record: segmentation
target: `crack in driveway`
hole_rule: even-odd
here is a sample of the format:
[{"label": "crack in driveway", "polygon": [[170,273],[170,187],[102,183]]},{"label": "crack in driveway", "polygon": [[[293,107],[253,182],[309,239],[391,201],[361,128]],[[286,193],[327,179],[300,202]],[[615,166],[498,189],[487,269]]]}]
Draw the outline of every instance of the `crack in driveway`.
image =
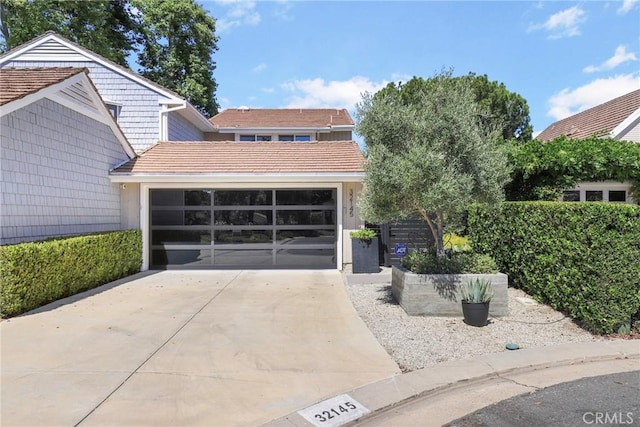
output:
[{"label": "crack in driveway", "polygon": [[76,423],[73,425],[76,427],[80,425],[100,407],[137,373],[138,373],[140,369],[173,339],[199,314],[211,303],[241,275],[243,271],[240,271],[226,284],[221,288],[194,313],[170,336],[154,351],[144,360],[118,385],[101,401],[91,410]]}]

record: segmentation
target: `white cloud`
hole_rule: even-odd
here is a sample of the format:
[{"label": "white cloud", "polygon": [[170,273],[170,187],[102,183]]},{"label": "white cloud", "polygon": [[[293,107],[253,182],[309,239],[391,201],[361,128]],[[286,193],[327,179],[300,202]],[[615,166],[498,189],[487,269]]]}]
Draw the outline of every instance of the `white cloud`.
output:
[{"label": "white cloud", "polygon": [[361,101],[361,93],[368,92],[374,93],[386,86],[389,82],[385,80],[381,82],[374,82],[367,78],[362,76],[355,76],[348,80],[326,82],[321,78],[298,80],[293,81],[282,84],[281,88],[288,92],[292,92],[295,94],[289,98],[289,102],[285,107],[290,108],[346,108],[350,109],[354,108],[357,103]]},{"label": "white cloud", "polygon": [[267,88],[262,88],[262,91],[265,93],[271,94],[275,93],[275,89],[270,87],[265,87]]},{"label": "white cloud", "polygon": [[636,56],[633,52],[627,52],[625,45],[621,45],[617,47],[613,56],[601,64],[597,66],[591,65],[586,67],[583,71],[589,73],[600,71],[609,70],[616,68],[619,65],[625,62],[630,61],[636,61],[638,60]]},{"label": "white cloud", "polygon": [[266,63],[262,63],[253,68],[253,72],[255,73],[259,73],[263,71],[267,68],[267,64]]},{"label": "white cloud", "polygon": [[554,39],[577,36],[581,34],[579,26],[586,21],[586,12],[578,6],[573,7],[559,12],[550,16],[545,23],[539,24],[530,24],[528,31],[533,31],[543,29],[549,32],[549,38]]},{"label": "white cloud", "polygon": [[549,109],[546,115],[559,120],[600,104],[612,99],[640,88],[640,75],[634,74],[617,75],[613,77],[597,79],[573,90],[566,88],[552,96],[549,100]]},{"label": "white cloud", "polygon": [[222,33],[230,31],[232,28],[244,25],[255,26],[261,22],[261,15],[255,10],[257,2],[248,0],[216,0],[217,4],[227,9],[225,16],[216,20],[216,25],[218,33]]},{"label": "white cloud", "polygon": [[282,21],[289,21],[293,20],[293,15],[289,14],[292,8],[292,4],[286,0],[276,0],[276,8],[274,12],[274,16],[278,19]]},{"label": "white cloud", "polygon": [[617,13],[622,15],[627,13],[632,10],[635,6],[640,0],[623,0],[622,5],[621,7],[617,9]]}]

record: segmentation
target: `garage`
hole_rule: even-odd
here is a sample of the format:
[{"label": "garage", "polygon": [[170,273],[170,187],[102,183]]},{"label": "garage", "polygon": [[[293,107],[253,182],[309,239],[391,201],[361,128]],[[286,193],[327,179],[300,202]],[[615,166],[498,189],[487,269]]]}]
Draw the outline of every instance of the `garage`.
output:
[{"label": "garage", "polygon": [[253,189],[221,188],[150,188],[149,193],[149,239],[150,269],[177,268],[336,268],[338,234],[337,229],[337,188],[257,188]]}]

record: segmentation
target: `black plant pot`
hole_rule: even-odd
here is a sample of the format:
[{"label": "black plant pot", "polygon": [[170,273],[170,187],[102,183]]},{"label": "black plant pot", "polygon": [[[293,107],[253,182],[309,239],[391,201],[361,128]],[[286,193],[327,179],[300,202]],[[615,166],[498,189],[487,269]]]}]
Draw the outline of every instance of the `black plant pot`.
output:
[{"label": "black plant pot", "polygon": [[364,240],[356,238],[352,239],[352,273],[379,273],[379,267],[378,236],[368,240]]},{"label": "black plant pot", "polygon": [[489,308],[490,302],[482,303],[473,303],[462,301],[462,307],[464,319],[465,323],[472,326],[481,327],[486,325],[488,320]]}]

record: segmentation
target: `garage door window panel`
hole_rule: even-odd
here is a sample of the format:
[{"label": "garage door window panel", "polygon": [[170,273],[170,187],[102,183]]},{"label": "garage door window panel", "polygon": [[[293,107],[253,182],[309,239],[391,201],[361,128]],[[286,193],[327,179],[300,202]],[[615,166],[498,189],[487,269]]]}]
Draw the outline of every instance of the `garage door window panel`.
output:
[{"label": "garage door window panel", "polygon": [[182,265],[187,266],[204,266],[211,265],[211,250],[198,249],[196,250],[176,250],[154,249],[152,252],[151,262],[152,266]]},{"label": "garage door window panel", "polygon": [[273,240],[273,230],[219,230],[214,232],[214,238],[215,244],[271,244]]},{"label": "garage door window panel", "polygon": [[273,190],[252,190],[246,191],[224,190],[218,190],[214,192],[214,203],[216,207],[235,206],[259,206],[272,205],[273,194]]},{"label": "garage door window panel", "polygon": [[152,234],[152,245],[165,245],[170,244],[177,245],[175,244],[186,245],[211,245],[211,232],[208,228],[203,230],[178,230],[172,229],[162,230],[155,230]]}]

